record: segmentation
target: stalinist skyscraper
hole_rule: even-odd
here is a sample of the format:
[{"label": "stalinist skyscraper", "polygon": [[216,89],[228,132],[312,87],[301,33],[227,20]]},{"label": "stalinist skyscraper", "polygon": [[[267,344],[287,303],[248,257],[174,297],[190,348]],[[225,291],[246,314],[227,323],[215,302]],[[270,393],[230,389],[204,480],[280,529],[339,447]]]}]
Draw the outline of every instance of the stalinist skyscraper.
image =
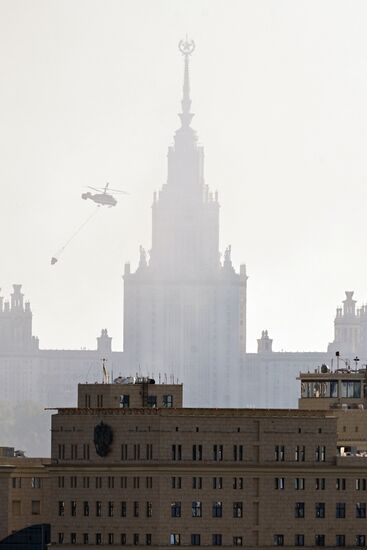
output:
[{"label": "stalinist skyscraper", "polygon": [[184,383],[185,405],[224,406],[240,404],[239,372],[241,352],[246,352],[246,271],[243,265],[238,274],[232,266],[230,245],[226,250],[222,262],[219,247],[219,206],[217,193],[213,194],[204,180],[204,151],[191,124],[192,120],[189,73],[189,60],[195,45],[187,40],[180,42],[179,47],[184,59],[184,79],[180,118],[181,125],[174,135],[174,144],[168,149],[168,169],[167,182],[155,196],[152,208],[152,246],[148,257],[144,249],[140,248],[140,262],[135,272],[131,272],[129,263],[125,266],[124,283],[124,348],[126,363],[131,371],[162,377],[162,381],[174,378]]}]

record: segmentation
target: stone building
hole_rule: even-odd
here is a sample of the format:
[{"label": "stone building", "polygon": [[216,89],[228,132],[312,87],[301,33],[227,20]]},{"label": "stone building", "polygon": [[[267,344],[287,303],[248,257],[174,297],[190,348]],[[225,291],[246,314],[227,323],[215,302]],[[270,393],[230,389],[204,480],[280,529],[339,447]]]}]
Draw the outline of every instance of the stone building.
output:
[{"label": "stone building", "polygon": [[168,169],[167,182],[154,197],[152,209],[152,244],[149,255],[141,248],[139,266],[133,273],[129,264],[125,266],[124,285],[124,351],[126,364],[134,370],[142,369],[143,374],[151,373],[157,377],[159,372],[176,377],[185,384],[188,404],[203,404],[213,406],[240,405],[241,397],[236,380],[239,373],[240,353],[246,350],[246,270],[244,265],[236,273],[231,260],[231,246],[227,248],[221,263],[219,247],[219,205],[217,193],[212,193],[204,179],[204,151],[191,124],[192,119],[189,77],[189,57],[194,48],[193,42],[180,42],[180,48],[184,58],[184,77],[181,119],[181,127],[175,132],[174,145],[168,149]]}]

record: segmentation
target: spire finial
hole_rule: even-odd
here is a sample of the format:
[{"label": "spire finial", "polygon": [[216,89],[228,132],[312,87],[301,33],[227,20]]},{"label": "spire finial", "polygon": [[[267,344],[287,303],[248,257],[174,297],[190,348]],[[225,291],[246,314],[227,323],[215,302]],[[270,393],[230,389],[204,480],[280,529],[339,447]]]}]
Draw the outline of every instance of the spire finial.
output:
[{"label": "spire finial", "polygon": [[183,93],[183,97],[181,102],[182,108],[182,113],[179,115],[181,119],[182,126],[189,126],[191,122],[193,116],[190,112],[191,105],[190,92],[189,69],[189,57],[195,49],[195,43],[193,40],[189,40],[186,34],[185,40],[181,40],[178,45],[179,50],[184,57],[184,74]]}]

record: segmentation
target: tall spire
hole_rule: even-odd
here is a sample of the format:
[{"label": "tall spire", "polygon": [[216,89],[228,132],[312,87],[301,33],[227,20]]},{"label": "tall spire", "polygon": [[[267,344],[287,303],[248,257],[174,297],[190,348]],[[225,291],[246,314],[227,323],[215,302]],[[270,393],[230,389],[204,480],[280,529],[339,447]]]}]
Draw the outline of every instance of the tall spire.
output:
[{"label": "tall spire", "polygon": [[191,106],[190,91],[189,68],[189,57],[193,52],[195,48],[195,44],[193,40],[188,40],[187,34],[185,40],[180,40],[178,47],[180,51],[184,57],[184,76],[183,91],[183,95],[181,103],[182,107],[182,113],[179,114],[181,121],[182,127],[187,127],[189,126],[194,115],[190,111]]}]

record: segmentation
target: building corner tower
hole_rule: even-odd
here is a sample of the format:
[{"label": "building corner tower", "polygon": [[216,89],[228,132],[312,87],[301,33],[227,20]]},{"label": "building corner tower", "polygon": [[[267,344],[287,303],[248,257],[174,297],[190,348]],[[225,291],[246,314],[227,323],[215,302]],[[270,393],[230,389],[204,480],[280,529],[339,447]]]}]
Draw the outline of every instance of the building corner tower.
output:
[{"label": "building corner tower", "polygon": [[189,60],[195,46],[193,41],[180,41],[179,48],[184,58],[184,78],[180,117],[181,125],[174,135],[174,145],[169,147],[167,183],[154,196],[152,208],[152,245],[149,256],[141,246],[139,264],[135,272],[131,272],[129,263],[125,265],[124,282],[124,353],[128,367],[142,374],[166,378],[168,382],[174,378],[185,384],[185,405],[206,406],[236,406],[240,404],[239,372],[241,355],[246,349],[246,284],[247,278],[245,266],[241,266],[240,273],[236,273],[231,261],[231,247],[227,247],[222,263],[219,250],[219,205],[217,193],[213,194],[204,182],[204,151],[191,124],[192,119],[189,72]]}]

